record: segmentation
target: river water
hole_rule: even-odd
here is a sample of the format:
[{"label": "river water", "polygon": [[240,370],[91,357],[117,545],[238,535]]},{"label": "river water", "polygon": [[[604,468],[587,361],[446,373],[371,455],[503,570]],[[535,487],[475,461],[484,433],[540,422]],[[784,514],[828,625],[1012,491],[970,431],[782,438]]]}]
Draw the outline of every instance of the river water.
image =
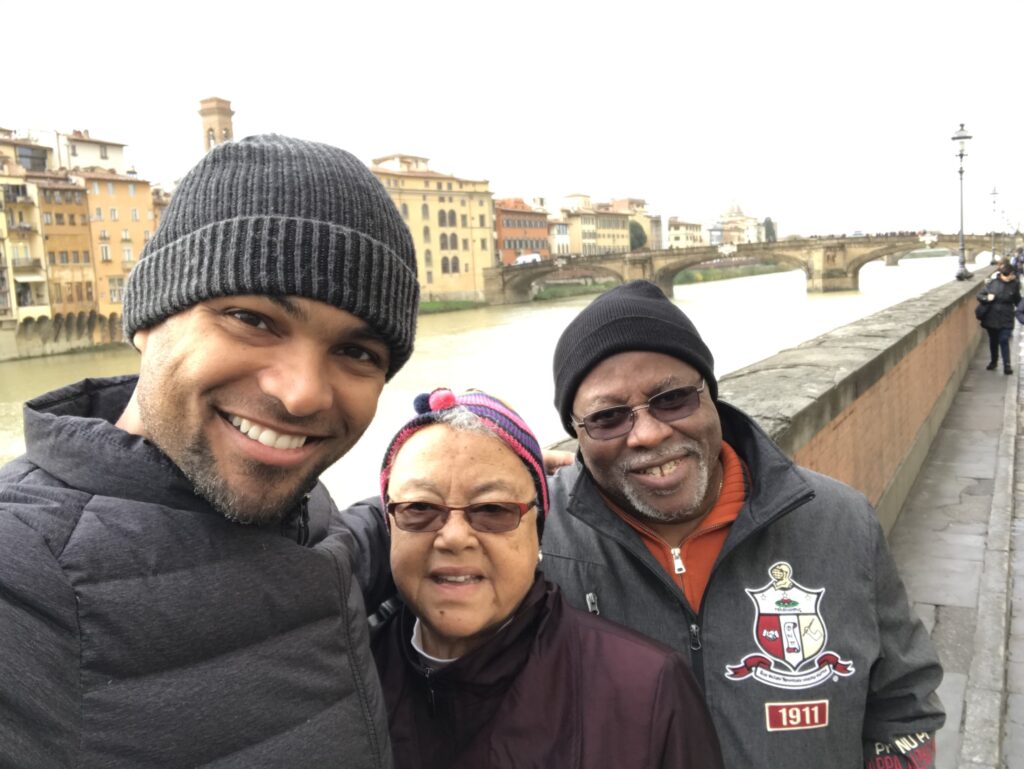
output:
[{"label": "river water", "polygon": [[[551,357],[560,333],[593,296],[423,316],[420,320],[414,357],[384,389],[376,418],[358,445],[322,477],[340,504],[374,493],[381,455],[396,429],[413,414],[412,401],[416,394],[444,385],[459,390],[475,387],[505,399],[523,415],[544,446],[564,437],[553,406]],[[861,270],[859,292],[807,293],[804,273],[795,271],[675,287],[675,300],[696,325],[714,356],[718,377],[835,328],[842,326],[952,280],[957,270],[956,256],[905,259],[896,268],[872,261]],[[138,372],[138,353],[127,347],[0,363],[0,464],[23,452],[21,403],[40,393],[88,377]]]}]

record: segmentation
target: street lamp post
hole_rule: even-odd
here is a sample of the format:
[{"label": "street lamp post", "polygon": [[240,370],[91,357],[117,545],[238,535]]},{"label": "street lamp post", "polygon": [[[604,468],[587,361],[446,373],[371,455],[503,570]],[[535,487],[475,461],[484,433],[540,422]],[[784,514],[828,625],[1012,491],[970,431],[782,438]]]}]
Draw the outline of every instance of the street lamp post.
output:
[{"label": "street lamp post", "polygon": [[966,280],[972,277],[971,273],[966,269],[963,215],[963,159],[966,155],[965,149],[967,141],[972,138],[966,131],[962,122],[959,129],[951,139],[959,144],[959,150],[956,156],[959,158],[960,196],[960,217],[959,240],[959,269],[956,276],[957,280]]},{"label": "street lamp post", "polygon": [[991,236],[991,245],[990,250],[992,263],[996,261],[995,244],[995,228],[998,221],[996,214],[998,190],[994,187],[990,194],[993,200],[993,212]]}]

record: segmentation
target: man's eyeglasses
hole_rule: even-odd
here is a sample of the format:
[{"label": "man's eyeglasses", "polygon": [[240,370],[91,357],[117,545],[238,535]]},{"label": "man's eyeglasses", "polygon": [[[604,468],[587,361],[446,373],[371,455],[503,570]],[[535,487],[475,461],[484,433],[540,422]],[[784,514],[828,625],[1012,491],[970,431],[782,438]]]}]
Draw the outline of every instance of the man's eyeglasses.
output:
[{"label": "man's eyeglasses", "polygon": [[669,423],[688,417],[697,411],[700,405],[700,393],[704,391],[705,382],[703,378],[698,386],[685,386],[669,390],[653,396],[644,404],[636,406],[618,406],[598,410],[578,419],[573,415],[573,425],[577,428],[583,427],[590,438],[597,440],[608,440],[624,436],[632,430],[636,417],[636,412],[647,409],[651,415],[662,422]]},{"label": "man's eyeglasses", "polygon": [[511,531],[518,528],[522,517],[531,509],[536,506],[536,500],[527,503],[513,502],[484,502],[458,506],[449,506],[438,503],[421,501],[389,502],[386,507],[387,511],[394,519],[397,528],[411,532],[435,532],[441,530],[447,522],[452,511],[461,510],[464,514],[468,524],[473,530],[483,533],[499,533]]}]

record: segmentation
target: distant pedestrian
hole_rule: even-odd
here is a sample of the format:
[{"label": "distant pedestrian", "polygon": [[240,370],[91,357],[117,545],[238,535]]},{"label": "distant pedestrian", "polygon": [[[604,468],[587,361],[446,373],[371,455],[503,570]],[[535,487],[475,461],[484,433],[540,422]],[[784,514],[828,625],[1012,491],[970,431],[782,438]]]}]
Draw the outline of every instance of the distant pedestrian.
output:
[{"label": "distant pedestrian", "polygon": [[1018,276],[1019,277],[1024,270],[1024,247],[1018,247],[1012,259],[1012,263],[1015,271]]},{"label": "distant pedestrian", "polygon": [[990,355],[990,362],[985,369],[994,371],[997,367],[999,354],[1002,355],[1004,374],[1013,374],[1010,357],[1009,343],[1014,327],[1015,310],[1022,297],[1018,277],[1009,259],[1004,259],[1000,264],[999,269],[987,282],[977,298],[984,309],[979,311],[979,317],[982,327],[988,332]]}]

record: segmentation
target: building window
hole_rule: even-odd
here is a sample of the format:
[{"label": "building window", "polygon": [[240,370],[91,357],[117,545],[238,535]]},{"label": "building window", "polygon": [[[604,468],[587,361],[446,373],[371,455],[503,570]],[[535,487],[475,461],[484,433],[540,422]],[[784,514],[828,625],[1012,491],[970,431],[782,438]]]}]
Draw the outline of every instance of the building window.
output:
[{"label": "building window", "polygon": [[148,242],[150,239],[151,235],[149,230],[148,229],[143,231],[143,238],[144,242]]},{"label": "building window", "polygon": [[69,213],[68,216],[68,221],[70,225],[76,225],[76,215],[73,213]]},{"label": "building window", "polygon": [[448,210],[448,225],[452,227],[456,227],[456,215],[454,210]]},{"label": "building window", "polygon": [[80,252],[73,250],[71,253],[71,259],[72,263],[76,264],[80,263]]},{"label": "building window", "polygon": [[423,226],[423,239],[425,243],[430,243],[430,233],[429,226]]},{"label": "building window", "polygon": [[438,215],[438,226],[447,226],[447,213],[443,210],[439,210]]},{"label": "building window", "polygon": [[459,259],[457,256],[453,256],[451,262],[451,272],[455,274],[459,273]]},{"label": "building window", "polygon": [[464,228],[468,226],[467,223],[467,215],[462,213],[461,218],[461,226]]},{"label": "building window", "polygon": [[65,301],[69,303],[74,301],[74,296],[73,283],[69,281],[65,283]]},{"label": "building window", "polygon": [[216,137],[215,132],[213,128],[209,128],[207,132],[207,148],[208,150],[215,146],[216,142]]},{"label": "building window", "polygon": [[442,274],[449,274],[449,259],[447,256],[443,256],[441,262],[441,270]]},{"label": "building window", "polygon": [[95,211],[94,221],[101,221],[103,220],[102,209],[98,207],[97,207]]},{"label": "building window", "polygon": [[128,229],[123,229],[121,232],[121,240],[126,241],[132,240],[131,239],[130,233]]},{"label": "building window", "polygon": [[131,245],[122,245],[122,261],[127,263],[133,261],[133,254]]},{"label": "building window", "polygon": [[62,289],[60,283],[53,283],[51,287],[51,291],[53,300],[53,303],[62,303]]},{"label": "building window", "polygon": [[447,234],[442,233],[440,237],[440,249],[444,250],[448,249],[448,238]]},{"label": "building window", "polygon": [[44,225],[52,225],[52,216],[50,212],[44,212],[42,217]]},{"label": "building window", "polygon": [[423,203],[421,207],[421,215],[424,220],[429,219],[429,211],[428,204]]},{"label": "building window", "polygon": [[77,144],[73,143],[70,143],[69,146],[70,155],[73,156],[77,156]]},{"label": "building window", "polygon": [[111,261],[109,249],[109,244],[101,244],[100,248],[101,258],[101,262],[109,263]]},{"label": "building window", "polygon": [[101,229],[99,232],[99,236],[100,240],[108,240],[109,238],[108,233],[106,229]]},{"label": "building window", "polygon": [[95,195],[99,195],[100,191],[99,181],[94,181],[92,187],[93,185],[93,194]]},{"label": "building window", "polygon": [[131,221],[135,222],[139,221],[139,217],[138,210],[137,208],[132,208],[131,211]]},{"label": "building window", "polygon": [[479,226],[484,228],[485,224],[485,215],[480,213],[479,218]]},{"label": "building window", "polygon": [[53,265],[56,264],[56,254],[54,251],[50,251],[49,253],[48,251],[48,260],[49,264]]},{"label": "building window", "polygon": [[55,223],[58,225],[65,225],[65,219],[63,213],[55,213]]},{"label": "building window", "polygon": [[110,196],[114,194],[114,186],[113,182],[107,182],[107,192]]},{"label": "building window", "polygon": [[401,214],[404,220],[408,220],[408,205],[404,201],[401,205]]},{"label": "building window", "polygon": [[85,282],[85,293],[87,301],[93,301],[93,284],[90,282]]},{"label": "building window", "polygon": [[112,277],[109,280],[109,289],[110,301],[114,303],[121,303],[123,293],[124,279]]},{"label": "building window", "polygon": [[136,188],[135,183],[129,183],[128,186],[128,190],[129,196],[134,197],[136,192]]},{"label": "building window", "polygon": [[485,238],[482,238],[480,242],[481,245],[481,249],[485,251],[487,250],[487,243]]},{"label": "building window", "polygon": [[82,256],[82,261],[87,264],[90,263],[90,255],[89,251],[83,251]]},{"label": "building window", "polygon": [[118,210],[115,208],[111,208],[110,211],[110,220],[113,221],[118,221]]},{"label": "building window", "polygon": [[428,284],[432,284],[433,280],[433,275],[432,271],[427,271],[426,276],[426,281]]},{"label": "building window", "polygon": [[80,281],[75,284],[75,292],[77,301],[83,301],[83,285]]},{"label": "building window", "polygon": [[432,253],[430,249],[426,249],[424,255],[424,265],[427,267],[432,267]]},{"label": "building window", "polygon": [[69,263],[68,255],[68,251],[59,251],[59,258],[60,264],[65,265]]},{"label": "building window", "polygon": [[467,251],[469,251],[469,240],[464,238],[462,241],[462,250]]},{"label": "building window", "polygon": [[106,145],[101,144],[99,152],[100,158],[104,159],[108,159],[108,149]]}]

